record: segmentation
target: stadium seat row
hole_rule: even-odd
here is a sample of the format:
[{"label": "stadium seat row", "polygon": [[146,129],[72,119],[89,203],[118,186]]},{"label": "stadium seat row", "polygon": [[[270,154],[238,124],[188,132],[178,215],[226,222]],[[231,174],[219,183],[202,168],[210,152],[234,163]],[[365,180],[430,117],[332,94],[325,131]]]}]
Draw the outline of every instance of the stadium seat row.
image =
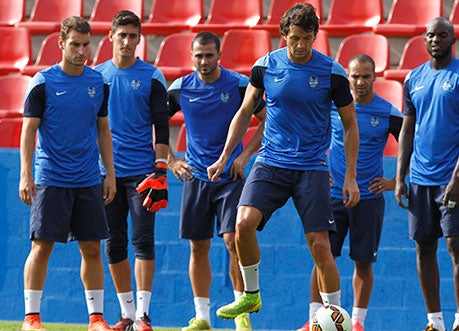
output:
[{"label": "stadium seat row", "polygon": [[[383,0],[362,1],[358,0],[331,0],[327,20],[323,18],[322,0],[271,0],[267,18],[263,18],[263,0],[211,0],[209,12],[205,18],[203,0],[154,0],[148,17],[145,21],[143,30],[144,34],[164,35],[184,31],[196,31],[209,30],[221,35],[228,29],[243,28],[266,29],[273,35],[279,35],[279,22],[281,16],[287,8],[298,1],[309,2],[315,6],[318,14],[323,20],[322,28],[328,32],[330,36],[346,36],[350,34],[370,31],[388,36],[414,36],[424,32],[425,24],[433,18],[443,15],[442,0],[393,0],[388,17],[384,21]],[[29,19],[25,17],[26,0],[0,0],[0,25],[27,27],[34,34],[48,34],[59,30],[59,25],[63,18],[73,15],[83,16],[84,0],[35,0]],[[128,9],[136,13],[144,20],[144,0],[95,0],[89,19],[94,34],[105,34],[110,28],[110,23],[114,14],[122,9]],[[456,30],[459,35],[459,25],[458,0],[456,0],[449,16],[452,22],[457,24]]]}]

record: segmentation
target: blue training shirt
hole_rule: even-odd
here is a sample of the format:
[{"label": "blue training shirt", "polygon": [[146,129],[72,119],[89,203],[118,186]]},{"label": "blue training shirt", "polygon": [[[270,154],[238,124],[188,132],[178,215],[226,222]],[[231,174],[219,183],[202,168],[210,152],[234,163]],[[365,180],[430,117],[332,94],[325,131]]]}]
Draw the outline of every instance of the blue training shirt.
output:
[{"label": "blue training shirt", "polygon": [[[370,181],[375,178],[383,176],[383,153],[389,134],[393,134],[397,140],[401,127],[403,116],[401,112],[391,104],[379,96],[375,93],[372,101],[368,104],[364,104],[354,103],[356,111],[360,139],[357,163],[357,181],[360,191],[361,200],[377,198],[379,195],[369,191]],[[346,167],[346,161],[344,147],[343,127],[338,110],[333,104],[332,113],[332,135],[329,153],[329,157],[330,169],[334,182],[331,188],[331,197],[336,198],[342,198],[342,189],[344,182]]]},{"label": "blue training shirt", "polygon": [[459,60],[453,57],[451,63],[442,70],[433,70],[429,61],[411,71],[407,76],[404,83],[405,95],[405,116],[416,116],[414,143],[410,166],[410,181],[415,184],[428,186],[445,185],[451,180],[451,176],[459,157]]},{"label": "blue training shirt", "polygon": [[330,117],[332,100],[339,107],[349,105],[353,100],[344,68],[331,58],[312,49],[312,58],[305,64],[297,64],[290,61],[287,56],[287,48],[282,48],[269,53],[257,61],[253,67],[250,79],[252,85],[258,88],[265,89],[267,114],[262,145],[257,157],[257,161],[278,167],[296,170],[319,170],[328,171],[326,152],[330,144],[331,130],[331,122]]},{"label": "blue training shirt", "polygon": [[[200,180],[208,181],[207,168],[217,160],[223,150],[226,140],[230,123],[240,106],[249,81],[247,76],[231,71],[221,67],[221,77],[212,83],[206,83],[201,80],[197,71],[177,79],[169,86],[169,99],[171,112],[182,109],[184,116],[187,133],[187,150],[185,154],[186,162],[196,170],[192,174]],[[232,180],[229,174],[229,170],[234,160],[242,151],[242,143],[239,143],[232,154],[221,176],[222,181]],[[262,107],[255,109],[255,112],[259,111]]]},{"label": "blue training shirt", "polygon": [[[153,129],[152,114],[156,112],[163,112],[168,113],[167,100],[167,89],[165,77],[159,69],[137,58],[136,62],[130,68],[119,68],[114,65],[111,59],[95,67],[95,71],[100,71],[110,86],[110,95],[108,103],[108,119],[112,131],[114,160],[116,177],[126,177],[140,175],[153,172],[155,157],[153,143]],[[101,173],[105,173],[101,163]]]},{"label": "blue training shirt", "polygon": [[94,186],[101,183],[98,163],[99,153],[97,142],[98,132],[97,121],[98,117],[108,116],[106,106],[108,91],[101,74],[86,66],[82,74],[78,76],[71,76],[62,71],[58,64],[36,74],[30,83],[26,92],[23,117],[37,117],[41,119],[38,131],[38,140],[35,152],[35,183],[41,185],[73,188]]}]

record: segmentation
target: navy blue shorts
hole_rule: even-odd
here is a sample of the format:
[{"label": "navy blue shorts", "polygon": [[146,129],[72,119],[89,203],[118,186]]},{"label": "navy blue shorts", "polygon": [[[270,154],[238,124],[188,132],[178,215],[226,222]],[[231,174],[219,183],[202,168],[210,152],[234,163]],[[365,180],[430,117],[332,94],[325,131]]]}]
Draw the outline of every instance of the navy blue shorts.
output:
[{"label": "navy blue shorts", "polygon": [[237,210],[237,206],[243,185],[243,180],[239,178],[234,181],[218,182],[207,182],[194,178],[184,182],[180,218],[180,237],[184,239],[201,240],[213,238],[215,219],[216,218],[218,236],[221,236],[225,233],[235,232],[235,227]]},{"label": "navy blue shorts", "polygon": [[332,207],[337,230],[329,235],[333,256],[341,256],[342,246],[349,230],[350,256],[352,260],[362,262],[376,262],[378,250],[382,231],[385,203],[383,196],[377,198],[365,200],[361,200],[357,205],[351,208],[346,208],[343,204],[342,199],[332,198]]},{"label": "navy blue shorts", "polygon": [[331,207],[330,198],[329,173],[326,171],[319,171],[313,170],[309,171],[285,169],[272,166],[260,162],[256,162],[253,166],[245,184],[238,206],[250,206],[259,210],[262,214],[263,218],[257,229],[261,231],[274,212],[285,204],[290,197],[292,197],[294,204],[302,222],[305,233],[328,230],[329,231],[335,231],[336,229]]},{"label": "navy blue shorts", "polygon": [[409,212],[408,216],[409,224],[409,234],[411,239],[418,241],[429,240],[438,238],[444,236],[444,237],[459,236],[459,207],[452,209],[447,209],[443,204],[443,199],[446,188],[446,185],[434,186],[423,186],[414,184],[410,184],[409,197]]},{"label": "navy blue shorts", "polygon": [[106,239],[109,235],[108,231],[104,206],[102,184],[84,188],[64,188],[38,185],[36,197],[33,199],[30,214],[30,239],[34,238],[58,242],[67,242],[76,240],[80,241],[90,241]]},{"label": "navy blue shorts", "polygon": [[110,234],[110,238],[105,243],[105,252],[109,263],[117,263],[127,258],[128,246],[129,241],[128,236],[128,214],[130,214],[132,225],[132,242],[136,258],[150,260],[155,258],[154,244],[155,240],[154,230],[155,228],[155,217],[156,213],[151,213],[142,206],[144,196],[140,195],[136,190],[137,185],[145,178],[145,175],[120,178],[116,178],[117,192],[113,201],[105,207]]}]

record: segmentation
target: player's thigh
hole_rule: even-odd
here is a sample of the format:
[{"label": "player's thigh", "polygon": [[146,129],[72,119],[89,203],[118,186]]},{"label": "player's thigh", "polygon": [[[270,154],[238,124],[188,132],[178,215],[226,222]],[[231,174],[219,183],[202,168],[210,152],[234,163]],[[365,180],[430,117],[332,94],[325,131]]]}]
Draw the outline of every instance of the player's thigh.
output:
[{"label": "player's thigh", "polygon": [[210,184],[217,184],[212,187],[212,203],[215,207],[217,220],[217,231],[220,237],[225,233],[235,232],[235,228],[237,212],[237,207],[244,183],[244,181],[240,178],[240,179],[228,181],[223,183],[213,182]]},{"label": "player's thigh", "polygon": [[348,233],[349,225],[349,209],[344,206],[342,199],[332,198],[331,200],[333,215],[336,227],[336,231],[330,231],[329,236],[330,243],[333,256],[341,256],[341,251],[346,237]]}]

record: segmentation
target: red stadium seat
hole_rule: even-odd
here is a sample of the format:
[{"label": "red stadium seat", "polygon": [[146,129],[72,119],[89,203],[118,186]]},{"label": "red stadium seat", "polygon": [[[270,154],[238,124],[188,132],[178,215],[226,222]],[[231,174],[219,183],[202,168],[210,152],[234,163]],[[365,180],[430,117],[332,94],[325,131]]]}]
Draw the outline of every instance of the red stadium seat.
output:
[{"label": "red stadium seat", "polygon": [[0,26],[16,26],[20,22],[24,20],[26,11],[26,0],[0,0]]},{"label": "red stadium seat", "polygon": [[426,29],[426,24],[434,18],[442,16],[442,0],[393,0],[391,8],[386,22],[376,25],[373,30],[376,33],[391,37],[412,36],[418,35],[424,33]]},{"label": "red stadium seat", "polygon": [[116,13],[122,10],[128,10],[133,12],[138,15],[141,21],[143,21],[144,11],[144,0],[131,0],[127,1],[113,0],[96,0],[94,5],[89,19],[89,23],[91,24],[91,32],[94,34],[104,34],[108,33],[111,28],[111,24],[112,20]]},{"label": "red stadium seat", "polygon": [[453,23],[455,32],[455,36],[458,37],[459,35],[459,0],[456,0],[454,3],[450,13],[449,20]]},{"label": "red stadium seat", "polygon": [[24,105],[24,101],[26,90],[30,82],[31,78],[30,76],[22,75],[4,75],[0,77],[0,118],[22,117],[23,109]]},{"label": "red stadium seat", "polygon": [[[113,54],[113,48],[112,43],[109,39],[108,36],[104,36],[99,42],[91,65],[94,66],[101,63],[106,61],[112,58]],[[141,42],[137,45],[135,55],[143,60],[147,60],[147,44],[143,35],[141,35],[140,41]]]},{"label": "red stadium seat", "polygon": [[262,57],[272,50],[271,36],[269,32],[265,30],[233,30],[233,29],[225,32],[222,39],[221,48],[222,54],[220,60],[220,64],[224,67],[231,70],[250,76],[252,66],[258,58]]},{"label": "red stadium seat", "polygon": [[280,34],[279,27],[280,29],[280,20],[286,10],[293,6],[295,3],[302,2],[307,2],[311,4],[315,7],[318,18],[320,23],[322,16],[322,0],[271,0],[268,14],[266,20],[263,24],[259,24],[253,27],[255,29],[261,29],[268,30],[272,36],[279,36]]},{"label": "red stadium seat", "polygon": [[347,68],[349,60],[355,55],[361,53],[371,56],[375,62],[375,71],[378,76],[382,76],[385,70],[389,69],[390,61],[390,49],[388,40],[385,36],[376,34],[352,34],[342,40],[337,51],[336,57],[336,61],[340,63],[345,68]]},{"label": "red stadium seat", "polygon": [[403,86],[399,81],[386,79],[377,79],[373,84],[373,88],[376,93],[380,96],[394,105],[398,109],[402,112],[404,103],[403,96]]},{"label": "red stadium seat", "polygon": [[222,36],[226,30],[233,29],[244,29],[253,27],[260,23],[263,16],[262,0],[212,0],[209,11],[209,14],[205,22],[192,27],[192,31],[209,31]]},{"label": "red stadium seat", "polygon": [[35,0],[34,3],[29,20],[19,23],[19,26],[28,28],[32,34],[47,34],[60,31],[61,23],[65,18],[76,15],[77,16],[83,16],[83,0]]},{"label": "red stadium seat", "polygon": [[30,33],[26,28],[12,27],[0,27],[0,43],[3,47],[0,47],[0,75],[3,75],[13,73],[20,73],[32,58],[31,39]]},{"label": "red stadium seat", "polygon": [[191,56],[191,43],[196,34],[194,33],[174,33],[164,38],[160,45],[154,64],[157,67],[162,71],[167,80],[172,80],[190,73],[194,71],[194,65]]},{"label": "red stadium seat", "polygon": [[386,156],[394,156],[396,157],[398,153],[398,143],[392,134],[389,134],[385,148],[383,152],[383,155]]},{"label": "red stadium seat", "polygon": [[180,128],[178,135],[176,144],[175,149],[176,152],[185,152],[186,150],[186,127],[184,123],[183,123]]},{"label": "red stadium seat", "polygon": [[413,37],[407,41],[402,52],[399,63],[396,68],[392,69],[387,69],[384,73],[384,77],[387,79],[391,79],[403,82],[408,72],[412,69],[429,60],[429,55],[426,49],[424,37],[423,35]]},{"label": "red stadium seat", "polygon": [[[326,55],[330,56],[331,53],[330,48],[330,42],[328,32],[327,32],[323,30],[319,30],[316,36],[316,38],[313,44],[313,48],[322,53]],[[285,47],[286,43],[285,39],[281,36],[279,40],[279,43],[278,48]]]},{"label": "red stadium seat", "polygon": [[382,0],[360,1],[362,0],[332,0],[330,6],[329,14],[326,23],[320,26],[320,28],[328,32],[330,36],[346,36],[351,34],[355,34],[368,31],[372,31],[373,27],[381,22],[383,15],[383,7]]},{"label": "red stadium seat", "polygon": [[22,118],[0,118],[0,148],[20,148],[20,139],[22,127]]},{"label": "red stadium seat", "polygon": [[154,0],[151,11],[147,22],[142,25],[142,33],[147,35],[151,34],[158,35],[167,35],[184,31],[189,30],[193,27],[202,22],[204,15],[204,7],[203,0],[189,0],[185,1],[181,0]]},{"label": "red stadium seat", "polygon": [[169,120],[169,125],[176,126],[181,126],[184,122],[184,116],[182,111],[180,110],[179,109]]}]

